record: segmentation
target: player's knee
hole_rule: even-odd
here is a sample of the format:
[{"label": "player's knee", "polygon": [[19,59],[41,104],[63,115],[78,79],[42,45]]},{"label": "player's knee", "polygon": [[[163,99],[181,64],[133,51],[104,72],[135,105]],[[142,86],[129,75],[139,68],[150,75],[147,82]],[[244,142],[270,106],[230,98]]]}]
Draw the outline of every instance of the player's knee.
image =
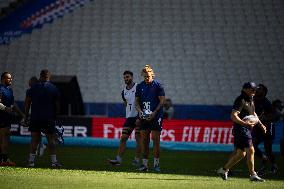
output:
[{"label": "player's knee", "polygon": [[237,151],[237,155],[242,158],[244,158],[246,156],[246,152],[242,150],[238,149]]},{"label": "player's knee", "polygon": [[141,136],[140,130],[136,128],[135,131],[135,138],[140,138]]},{"label": "player's knee", "polygon": [[32,136],[32,144],[37,145],[39,144],[40,140],[40,138],[38,137]]},{"label": "player's knee", "polygon": [[159,141],[160,139],[160,134],[156,132],[153,132],[152,134],[152,138],[150,138],[154,141]]},{"label": "player's knee", "polygon": [[160,137],[158,136],[152,136],[152,140],[155,144],[156,143],[160,141]]},{"label": "player's knee", "polygon": [[122,134],[123,135],[125,135],[130,136],[133,130],[131,128],[125,127],[124,129],[123,127]]},{"label": "player's knee", "polygon": [[127,135],[123,134],[121,137],[120,141],[123,143],[125,143],[128,139],[129,135]]},{"label": "player's knee", "polygon": [[248,153],[250,154],[254,154],[255,152],[255,150],[253,146],[252,146],[248,148]]}]

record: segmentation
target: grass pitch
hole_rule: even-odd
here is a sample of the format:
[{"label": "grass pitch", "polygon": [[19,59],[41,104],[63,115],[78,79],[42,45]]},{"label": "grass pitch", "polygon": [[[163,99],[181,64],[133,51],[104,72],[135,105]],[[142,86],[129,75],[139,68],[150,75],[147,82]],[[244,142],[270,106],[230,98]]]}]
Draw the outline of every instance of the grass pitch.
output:
[{"label": "grass pitch", "polygon": [[[250,188],[284,188],[284,163],[280,156],[276,156],[279,167],[279,171],[277,175],[272,175],[268,173],[264,176],[266,183],[253,183],[249,181],[246,165],[244,160],[233,169],[233,174],[228,181],[224,181],[215,175],[215,170],[221,166],[228,158],[229,153],[203,152],[161,151],[161,173],[155,173],[150,170],[146,173],[139,173],[131,164],[134,154],[134,150],[127,150],[121,166],[112,166],[107,163],[106,159],[115,157],[117,149],[105,148],[60,147],[58,151],[58,158],[63,164],[63,169],[50,169],[50,161],[47,153],[42,157],[37,157],[36,168],[25,168],[29,147],[26,145],[12,145],[10,149],[10,157],[17,163],[17,167],[0,167],[0,188],[61,188],[118,188],[153,188],[157,189],[174,188],[196,188],[200,189],[205,188],[231,189]],[[152,168],[152,156],[149,163]],[[256,166],[259,167],[259,161],[256,161]]]}]

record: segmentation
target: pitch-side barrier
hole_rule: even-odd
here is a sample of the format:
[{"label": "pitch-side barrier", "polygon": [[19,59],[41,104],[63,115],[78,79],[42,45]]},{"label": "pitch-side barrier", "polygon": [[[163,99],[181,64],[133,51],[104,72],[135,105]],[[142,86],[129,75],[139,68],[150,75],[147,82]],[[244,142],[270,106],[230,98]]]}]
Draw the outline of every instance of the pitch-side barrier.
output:
[{"label": "pitch-side barrier", "polygon": [[[234,148],[232,144],[214,144],[210,143],[208,144],[204,143],[180,142],[169,142],[171,141],[163,142],[162,140],[161,144],[161,148],[167,150],[171,150],[192,151],[219,151],[228,152],[233,151]],[[66,136],[64,145],[69,146],[95,147],[104,147],[117,148],[119,144],[119,140],[117,139],[107,139],[99,138],[87,137],[81,138],[71,137],[67,137]],[[27,136],[11,136],[11,143],[18,144],[29,144],[31,140],[31,137]],[[127,143],[127,147],[131,148],[135,148],[137,142],[133,141],[128,141]],[[273,147],[273,151],[276,152],[280,152],[280,149],[279,144],[274,144]],[[151,141],[150,145],[152,148],[153,144]],[[263,149],[263,145],[260,145],[260,148]],[[46,138],[42,141],[46,143]]]}]

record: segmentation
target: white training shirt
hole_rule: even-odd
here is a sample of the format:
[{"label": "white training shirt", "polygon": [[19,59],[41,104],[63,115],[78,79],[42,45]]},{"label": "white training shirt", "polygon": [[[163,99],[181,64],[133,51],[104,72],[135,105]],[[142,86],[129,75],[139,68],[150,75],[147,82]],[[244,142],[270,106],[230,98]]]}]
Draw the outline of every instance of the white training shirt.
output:
[{"label": "white training shirt", "polygon": [[136,82],[132,88],[128,90],[126,87],[126,85],[122,92],[122,99],[127,102],[126,111],[126,118],[135,117],[136,117],[138,113],[135,107],[135,96],[137,83]]}]

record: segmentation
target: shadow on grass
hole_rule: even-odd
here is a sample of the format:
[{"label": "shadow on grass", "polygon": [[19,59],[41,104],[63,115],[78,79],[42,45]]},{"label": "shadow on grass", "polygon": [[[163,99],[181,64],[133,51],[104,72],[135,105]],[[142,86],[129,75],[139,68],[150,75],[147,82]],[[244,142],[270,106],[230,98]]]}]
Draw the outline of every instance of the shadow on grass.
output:
[{"label": "shadow on grass", "polygon": [[[106,161],[108,159],[116,157],[117,149],[109,148],[96,148],[72,146],[58,146],[58,159],[63,164],[62,168],[68,170],[102,171],[141,173],[131,164],[135,153],[133,149],[128,149],[124,155],[122,165],[118,166],[111,165]],[[222,166],[229,157],[229,153],[215,152],[202,152],[180,151],[168,151],[162,150],[160,160],[162,172],[158,173],[154,172],[152,168],[153,162],[153,158],[150,154],[149,163],[149,171],[145,173],[168,174],[199,176],[218,177],[215,170]],[[10,158],[17,163],[17,167],[27,167],[27,159],[29,151],[29,146],[27,145],[12,144],[10,147]],[[242,160],[233,170],[231,177],[234,178],[248,178],[248,173],[245,160]],[[284,177],[284,163],[278,154],[277,159],[279,170],[277,174],[275,175],[267,173],[264,177],[265,179],[274,180],[282,180]],[[36,156],[36,168],[51,168],[50,157],[49,159],[48,151],[42,157]],[[260,163],[257,159],[256,162],[256,167],[259,167]],[[140,179],[138,178],[126,178],[129,179]],[[148,179],[158,179],[149,177]]]}]

